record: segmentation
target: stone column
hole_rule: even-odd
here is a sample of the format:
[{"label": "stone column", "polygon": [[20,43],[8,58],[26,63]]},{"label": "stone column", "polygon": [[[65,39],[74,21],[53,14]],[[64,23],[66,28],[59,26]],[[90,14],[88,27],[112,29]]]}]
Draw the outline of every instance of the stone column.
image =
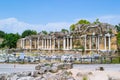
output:
[{"label": "stone column", "polygon": [[38,36],[37,45],[37,49],[39,49],[39,38]]},{"label": "stone column", "polygon": [[21,48],[23,48],[23,39],[21,39]]},{"label": "stone column", "polygon": [[50,39],[48,39],[48,49],[50,49]]},{"label": "stone column", "polygon": [[111,50],[111,39],[109,35],[109,50]]},{"label": "stone column", "polygon": [[72,35],[70,38],[70,49],[72,49]]},{"label": "stone column", "polygon": [[52,47],[52,40],[51,39],[53,38],[50,38],[50,50]]},{"label": "stone column", "polygon": [[104,41],[105,51],[106,49],[106,36],[104,36]]},{"label": "stone column", "polygon": [[98,46],[97,43],[98,45],[97,40],[97,35],[96,37],[96,51],[98,48]]},{"label": "stone column", "polygon": [[30,38],[30,49],[32,49],[32,40]]},{"label": "stone column", "polygon": [[22,40],[22,49],[23,47],[23,38]]},{"label": "stone column", "polygon": [[91,50],[95,48],[93,46],[94,42],[94,36],[92,34],[91,39]]},{"label": "stone column", "polygon": [[50,39],[48,39],[48,49],[50,49]]},{"label": "stone column", "polygon": [[64,49],[66,49],[67,45],[66,47],[67,42],[65,37],[64,40]]},{"label": "stone column", "polygon": [[42,49],[45,47],[43,46],[44,44],[44,39],[42,39]]},{"label": "stone column", "polygon": [[69,49],[69,38],[67,36],[67,49]]},{"label": "stone column", "polygon": [[26,49],[26,39],[24,39],[24,49]]},{"label": "stone column", "polygon": [[60,49],[60,40],[58,38],[58,49]]},{"label": "stone column", "polygon": [[47,39],[47,50],[49,47],[49,39]]},{"label": "stone column", "polygon": [[47,43],[45,38],[45,50],[46,48],[46,43]]},{"label": "stone column", "polygon": [[25,39],[23,39],[23,50],[25,47]]},{"label": "stone column", "polygon": [[63,38],[63,51],[65,48],[65,38]]},{"label": "stone column", "polygon": [[98,51],[99,49],[99,35],[98,37]]},{"label": "stone column", "polygon": [[90,35],[90,46],[89,47],[91,51],[91,41],[92,37]]},{"label": "stone column", "polygon": [[84,36],[85,40],[85,51],[86,49],[86,35]]},{"label": "stone column", "polygon": [[56,39],[54,39],[54,48],[55,50],[55,45]]},{"label": "stone column", "polygon": [[66,38],[64,36],[63,41],[63,49],[67,48],[66,47],[66,39],[65,41]]},{"label": "stone column", "polygon": [[37,43],[35,38],[35,48],[36,50]]}]

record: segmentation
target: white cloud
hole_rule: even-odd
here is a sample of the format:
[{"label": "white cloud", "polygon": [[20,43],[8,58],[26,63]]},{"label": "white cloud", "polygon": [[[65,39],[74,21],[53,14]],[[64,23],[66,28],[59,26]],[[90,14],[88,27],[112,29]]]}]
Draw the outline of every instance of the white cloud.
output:
[{"label": "white cloud", "polygon": [[120,15],[110,15],[106,16],[103,16],[99,17],[100,21],[109,23],[114,25],[118,25],[116,24],[120,23]]},{"label": "white cloud", "polygon": [[20,21],[19,21],[15,18],[10,18],[6,19],[0,20],[0,30],[2,30],[8,33],[17,33],[17,32],[21,34],[23,31],[28,29],[35,30],[38,32],[43,31],[41,30],[52,31],[60,31],[62,28],[69,29],[69,27],[71,24],[72,23],[62,22],[53,23],[41,24],[31,24]]},{"label": "white cloud", "polygon": [[75,19],[76,22],[81,19],[85,19],[91,22],[94,22],[97,18],[102,22],[111,24],[116,25],[119,23],[120,23],[120,15],[107,15],[105,16],[101,16],[88,18],[83,18]]},{"label": "white cloud", "polygon": [[17,33],[17,32],[21,34],[23,31],[28,29],[35,30],[38,32],[43,31],[41,30],[52,31],[59,31],[64,28],[67,29],[69,29],[69,26],[74,23],[75,23],[79,20],[82,19],[86,19],[90,21],[91,22],[95,21],[97,17],[98,18],[100,18],[98,19],[102,22],[109,23],[114,25],[120,23],[120,15],[106,15],[108,16],[104,16],[89,18],[82,18],[76,19],[72,22],[54,22],[56,23],[53,22],[45,24],[31,24],[20,21],[15,18],[9,18],[0,20],[0,30],[4,31],[8,33]]}]

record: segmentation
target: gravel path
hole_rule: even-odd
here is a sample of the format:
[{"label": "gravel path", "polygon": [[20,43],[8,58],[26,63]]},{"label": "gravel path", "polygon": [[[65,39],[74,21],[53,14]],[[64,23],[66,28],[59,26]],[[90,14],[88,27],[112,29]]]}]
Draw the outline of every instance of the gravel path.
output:
[{"label": "gravel path", "polygon": [[[16,72],[29,71],[34,71],[35,70],[35,66],[38,64],[14,64],[16,65],[12,64],[0,64],[0,73],[9,73]],[[119,71],[120,73],[120,64],[74,64],[73,67],[73,69],[86,70],[94,70],[99,67],[104,67],[105,71]]]},{"label": "gravel path", "polygon": [[27,71],[31,71],[35,70],[35,66],[38,64],[23,64],[25,65],[21,64],[0,64],[0,73],[7,73],[18,72]]}]

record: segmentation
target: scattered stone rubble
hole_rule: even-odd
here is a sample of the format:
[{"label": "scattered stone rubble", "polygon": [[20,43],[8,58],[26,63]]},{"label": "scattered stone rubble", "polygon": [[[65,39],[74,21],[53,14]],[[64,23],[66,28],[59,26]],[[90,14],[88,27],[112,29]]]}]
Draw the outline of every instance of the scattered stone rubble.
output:
[{"label": "scattered stone rubble", "polygon": [[41,63],[39,64],[35,67],[35,71],[31,71],[19,72],[8,74],[6,73],[0,74],[0,80],[76,80],[72,77],[72,73],[67,71],[67,69],[71,69],[73,67],[72,63]]},{"label": "scattered stone rubble", "polygon": [[[73,68],[73,64],[71,63],[42,63],[38,64],[35,68],[35,71],[26,71],[22,72],[10,73],[9,74],[5,73],[0,74],[0,80],[98,80],[99,79],[94,79],[95,77],[95,76],[94,72],[89,72],[91,71],[86,72],[82,71],[84,72],[76,72],[76,74],[72,74],[74,73],[70,70],[70,71],[67,69],[71,69]],[[108,74],[107,79],[103,79],[106,80],[120,80],[120,77],[115,76],[111,75],[109,75]],[[103,67],[99,67],[98,71],[99,70],[101,72],[103,72],[104,68]]]}]

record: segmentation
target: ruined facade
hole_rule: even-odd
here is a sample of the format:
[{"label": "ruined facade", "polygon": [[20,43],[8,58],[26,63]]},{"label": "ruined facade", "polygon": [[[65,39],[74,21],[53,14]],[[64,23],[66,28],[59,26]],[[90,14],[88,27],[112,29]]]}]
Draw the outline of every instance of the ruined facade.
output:
[{"label": "ruined facade", "polygon": [[46,35],[45,35],[41,33],[37,34],[39,35],[34,35],[28,36],[24,38],[19,39],[17,43],[17,48],[27,50],[44,50],[53,51],[57,50],[62,51],[68,51],[77,50],[82,52],[83,50],[86,53],[99,52],[101,50],[106,50],[110,51],[113,50],[117,50],[116,35],[117,34],[116,31],[112,25],[104,23],[99,23],[101,24],[77,24],[74,31],[70,32],[62,33],[64,32],[56,32]]}]

